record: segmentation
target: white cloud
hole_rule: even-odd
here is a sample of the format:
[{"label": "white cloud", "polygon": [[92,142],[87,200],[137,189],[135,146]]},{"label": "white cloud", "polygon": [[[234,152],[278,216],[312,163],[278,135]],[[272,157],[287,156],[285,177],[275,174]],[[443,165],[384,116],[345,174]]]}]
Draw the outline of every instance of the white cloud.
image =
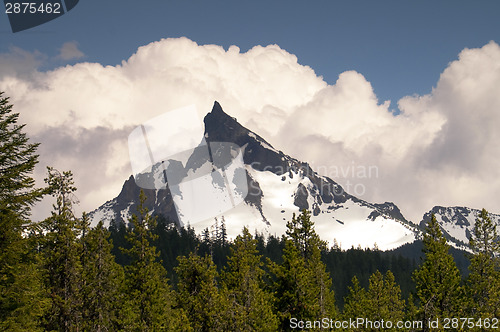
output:
[{"label": "white cloud", "polygon": [[71,41],[63,44],[59,51],[59,53],[58,57],[61,59],[66,61],[70,60],[79,59],[83,57],[84,57],[84,53],[78,49],[78,43],[75,41]]},{"label": "white cloud", "polygon": [[[193,104],[197,106],[201,117],[210,110],[214,100],[218,100],[225,111],[287,153],[310,162],[317,167],[378,167],[378,178],[336,178],[341,184],[360,183],[367,187],[363,198],[372,201],[395,201],[406,215],[417,222],[424,212],[436,204],[482,206],[498,212],[495,199],[500,192],[498,133],[500,97],[496,90],[500,82],[500,47],[493,42],[479,49],[464,50],[444,71],[430,95],[406,97],[399,101],[400,115],[394,116],[389,110],[389,102],[378,101],[369,82],[359,73],[351,71],[342,73],[335,85],[328,85],[309,67],[300,65],[296,57],[275,45],[255,47],[243,54],[235,45],[226,51],[222,47],[211,45],[200,46],[186,38],[162,40],[142,47],[127,60],[116,66],[104,66],[94,63],[80,63],[33,75],[31,79],[11,75],[0,78],[0,88],[9,95],[33,139],[41,142],[41,164],[74,171],[82,208],[88,211],[117,195],[123,182],[131,173],[128,159],[127,136],[133,127],[167,111]],[[36,177],[43,178],[44,167],[40,167]]]},{"label": "white cloud", "polygon": [[482,48],[474,49],[466,49],[461,52],[458,59],[450,64],[441,75],[436,87],[431,94],[423,97],[407,97],[400,101],[400,109],[417,109],[423,113],[436,112],[444,117],[446,121],[430,146],[417,156],[420,160],[415,162],[413,166],[417,175],[424,179],[418,192],[422,192],[422,197],[427,193],[426,201],[429,206],[432,198],[445,204],[469,205],[475,207],[483,207],[500,213],[497,198],[500,191],[500,134],[498,130],[500,123],[500,95],[497,90],[500,85],[500,48],[498,44],[491,42]]},{"label": "white cloud", "polygon": [[39,65],[45,61],[47,57],[41,53],[37,51],[31,52],[26,51],[20,48],[14,46],[9,48],[9,53],[0,53],[0,78],[5,77],[13,77],[13,76],[26,78],[26,77],[31,75],[35,72]]}]

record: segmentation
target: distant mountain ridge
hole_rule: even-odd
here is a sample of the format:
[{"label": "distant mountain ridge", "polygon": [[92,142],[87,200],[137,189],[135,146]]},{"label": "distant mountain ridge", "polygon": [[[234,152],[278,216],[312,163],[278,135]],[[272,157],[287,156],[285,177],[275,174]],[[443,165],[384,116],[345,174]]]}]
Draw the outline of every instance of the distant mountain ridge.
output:
[{"label": "distant mountain ridge", "polygon": [[[471,236],[475,223],[482,210],[465,207],[449,207],[435,206],[429,212],[425,213],[421,222],[420,225],[423,229],[426,223],[430,220],[432,214],[434,214],[442,230],[445,237],[456,246],[463,249],[467,247],[469,239]],[[492,213],[489,213],[490,219],[498,225],[498,229],[500,232],[500,215]]]},{"label": "distant mountain ridge", "polygon": [[[243,203],[218,217],[224,216],[229,237],[234,237],[241,232],[242,226],[247,226],[250,230],[279,235],[284,233],[287,220],[304,208],[312,212],[317,231],[323,239],[331,243],[335,242],[345,249],[352,246],[371,247],[376,246],[383,250],[393,249],[421,237],[423,224],[417,225],[407,220],[395,204],[388,202],[377,204],[367,202],[348,193],[337,183],[330,178],[318,175],[308,164],[293,158],[275,149],[265,139],[241,125],[238,121],[223,111],[219,103],[215,102],[211,112],[204,117],[204,137],[207,143],[216,142],[230,142],[244,148],[243,159],[247,176],[249,192]],[[113,220],[126,221],[137,209],[140,189],[131,176],[124,184],[120,194],[89,214],[94,224],[103,219],[107,224]],[[169,188],[160,190],[144,189],[147,198],[145,205],[153,213],[162,215],[176,223],[180,223]],[[213,224],[213,218],[192,225],[198,233]],[[201,166],[189,162],[185,166],[187,170]],[[449,215],[450,220],[461,220]]]}]

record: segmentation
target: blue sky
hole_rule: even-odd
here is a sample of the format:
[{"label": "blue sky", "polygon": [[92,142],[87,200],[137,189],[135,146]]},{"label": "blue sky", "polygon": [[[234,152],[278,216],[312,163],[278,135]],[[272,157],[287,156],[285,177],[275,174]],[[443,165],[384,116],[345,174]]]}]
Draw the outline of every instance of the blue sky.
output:
[{"label": "blue sky", "polygon": [[40,143],[41,162],[35,176],[42,184],[46,165],[74,172],[83,211],[90,211],[118,194],[124,181],[131,173],[127,144],[127,136],[135,126],[164,112],[193,103],[207,113],[216,98],[228,113],[288,154],[318,167],[378,166],[379,176],[367,179],[333,178],[342,185],[356,180],[367,189],[362,199],[373,202],[394,201],[409,219],[416,222],[435,205],[481,207],[497,212],[500,193],[500,111],[500,1],[239,1],[81,0],[73,10],[50,22],[26,31],[12,34],[6,14],[0,13],[0,89],[10,96],[31,138]]},{"label": "blue sky", "polygon": [[[0,53],[8,52],[10,47],[15,46],[31,52],[37,50],[49,56],[56,55],[62,44],[69,41],[78,41],[79,49],[87,56],[82,60],[114,65],[129,57],[138,47],[163,38],[185,36],[200,44],[217,44],[226,48],[236,44],[243,52],[256,45],[276,44],[298,57],[299,64],[310,66],[330,84],[335,83],[339,74],[347,70],[355,70],[363,74],[372,84],[375,92],[381,101],[390,99],[393,103],[403,96],[430,92],[446,65],[457,58],[458,53],[465,48],[481,47],[491,40],[500,41],[500,2],[496,1],[253,1],[162,1],[156,0],[134,1],[103,1],[81,0],[77,7],[65,15],[44,25],[16,34],[11,33],[5,14],[0,21]],[[58,62],[46,62],[41,70],[62,64]]]}]

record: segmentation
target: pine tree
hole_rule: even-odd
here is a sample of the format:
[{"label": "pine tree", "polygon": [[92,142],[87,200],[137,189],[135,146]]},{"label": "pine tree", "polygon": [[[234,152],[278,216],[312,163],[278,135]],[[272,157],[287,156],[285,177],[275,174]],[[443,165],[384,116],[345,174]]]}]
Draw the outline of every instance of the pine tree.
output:
[{"label": "pine tree", "polygon": [[349,286],[349,294],[345,299],[345,303],[343,313],[343,319],[348,321],[350,319],[354,320],[358,317],[364,317],[368,309],[367,297],[366,290],[360,286],[358,278],[355,275],[352,279],[352,286]]},{"label": "pine tree", "polygon": [[166,278],[166,271],[157,259],[159,254],[152,244],[156,238],[152,231],[156,224],[156,219],[150,216],[144,205],[146,197],[141,189],[140,198],[140,203],[138,208],[139,216],[133,215],[130,219],[131,226],[126,237],[132,248],[124,250],[131,259],[131,264],[125,268],[126,272],[126,283],[127,303],[123,315],[123,325],[125,330],[156,331],[161,330],[178,331],[182,325],[182,313],[172,308],[172,294]]},{"label": "pine tree", "polygon": [[81,257],[82,265],[82,309],[83,329],[86,331],[108,331],[118,329],[119,325],[118,323],[122,307],[123,297],[125,290],[123,286],[124,282],[124,277],[123,268],[115,262],[115,259],[111,252],[112,246],[109,240],[109,231],[104,228],[102,221],[93,229],[89,229],[88,217],[85,213],[82,218],[82,235],[80,239],[82,243],[82,253]]},{"label": "pine tree", "polygon": [[276,278],[274,287],[275,291],[277,312],[281,323],[281,330],[286,330],[290,329],[289,322],[291,318],[297,318],[313,320],[315,315],[313,308],[316,302],[316,296],[312,290],[314,286],[313,281],[312,271],[306,268],[304,260],[300,252],[291,240],[285,240],[285,247],[283,251],[283,262],[279,265],[270,262],[270,268]]},{"label": "pine tree", "polygon": [[481,318],[485,318],[500,317],[500,274],[498,262],[500,258],[500,240],[495,224],[488,215],[487,210],[483,209],[480,214],[475,223],[472,235],[469,241],[469,245],[473,252],[471,263],[469,267],[470,271],[467,282],[467,292],[469,300],[469,308],[468,312],[472,317]]},{"label": "pine tree", "polygon": [[122,266],[130,265],[130,259],[126,254],[123,249],[130,249],[130,246],[126,239],[127,233],[127,228],[126,223],[121,220],[115,220],[110,220],[110,224],[108,229],[110,232],[110,240],[113,244],[112,252],[115,258],[115,261]]},{"label": "pine tree", "polygon": [[219,233],[220,235],[219,221],[217,217],[214,218],[214,222],[211,226],[211,234],[212,242],[219,244],[220,238]]},{"label": "pine tree", "polygon": [[428,330],[428,326],[427,321],[437,318],[452,317],[460,317],[460,299],[462,291],[460,274],[452,257],[449,253],[449,248],[437,222],[436,218],[433,214],[427,225],[423,240],[424,246],[425,259],[414,273],[413,277],[416,284],[416,294],[420,302],[420,317],[424,323],[424,330]]},{"label": "pine tree", "polygon": [[80,259],[81,249],[77,238],[81,235],[78,226],[78,221],[73,212],[73,205],[76,201],[73,192],[77,189],[75,188],[71,171],[61,173],[54,169],[49,167],[47,180],[51,193],[56,199],[51,216],[42,222],[46,234],[43,241],[43,249],[44,261],[47,284],[51,295],[51,307],[46,316],[47,328],[63,331],[71,331],[81,328],[82,321],[80,292],[81,288],[81,275],[82,271]]},{"label": "pine tree", "polygon": [[405,316],[404,320],[413,322],[418,321],[420,316],[418,312],[418,307],[416,306],[414,297],[412,293],[410,293],[408,297],[407,303]]},{"label": "pine tree", "polygon": [[206,255],[201,257],[192,252],[188,257],[182,256],[178,258],[179,265],[175,268],[179,281],[177,287],[177,303],[184,311],[194,331],[222,331],[227,330],[228,323],[224,319],[224,314],[227,310],[227,303],[222,297],[217,284],[217,280],[218,274],[215,266],[210,256]]},{"label": "pine tree", "polygon": [[310,211],[304,210],[297,216],[293,214],[292,220],[287,222],[287,226],[286,235],[292,242],[299,251],[302,257],[307,261],[312,260],[314,255],[316,254],[326,247],[325,242],[321,240],[314,230],[314,224],[310,216]]},{"label": "pine tree", "polygon": [[[388,271],[384,277],[378,270],[370,276],[368,290],[361,287],[356,276],[352,278],[352,286],[349,287],[349,293],[345,300],[344,313],[344,320],[355,319],[360,317],[372,322],[390,321],[393,323],[403,320],[405,316],[405,303],[401,296],[401,292],[399,287],[396,283],[392,272]],[[370,330],[368,331],[385,330],[385,328],[367,325],[358,331]],[[395,326],[389,330],[397,330]]]},{"label": "pine tree", "polygon": [[219,229],[218,240],[219,244],[223,247],[226,247],[227,245],[227,232],[225,220],[224,215],[223,217],[222,215]]},{"label": "pine tree", "polygon": [[245,227],[242,234],[237,236],[228,261],[227,270],[224,274],[223,283],[225,296],[229,301],[228,313],[226,319],[229,323],[228,330],[235,331],[276,331],[278,327],[278,321],[276,316],[272,311],[272,307],[273,299],[271,294],[265,290],[265,286],[264,277],[265,273],[262,268],[261,255],[257,255],[257,240],[253,239],[247,228]]},{"label": "pine tree", "polygon": [[45,293],[38,266],[38,259],[31,245],[31,240],[26,236],[31,226],[29,220],[30,210],[33,204],[40,200],[45,191],[41,189],[34,189],[35,182],[31,175],[38,161],[38,156],[36,152],[38,144],[31,144],[23,131],[25,125],[17,125],[19,114],[12,112],[12,106],[7,97],[3,97],[3,92],[0,92],[0,330],[13,331],[35,331],[40,329],[40,319],[47,307],[48,302],[45,297]]},{"label": "pine tree", "polygon": [[313,320],[319,320],[325,317],[336,317],[336,311],[333,292],[330,287],[332,282],[321,259],[321,250],[326,247],[325,242],[321,240],[314,230],[314,224],[310,217],[310,212],[304,210],[297,218],[294,213],[292,220],[288,222],[283,253],[283,263],[280,265],[270,262],[270,268],[276,277],[275,288],[277,300],[277,307],[282,329],[290,329],[289,322],[290,318],[297,318]]},{"label": "pine tree", "polygon": [[287,229],[286,233],[295,245],[300,251],[305,260],[306,267],[311,271],[313,280],[315,287],[313,290],[317,296],[316,311],[316,318],[329,317],[333,317],[336,313],[334,295],[331,289],[332,283],[330,276],[326,271],[326,267],[321,258],[321,252],[326,250],[326,242],[321,240],[319,236],[314,229],[314,224],[311,219],[311,215],[309,211],[303,210],[301,214],[297,217],[294,215],[290,224],[287,223]]},{"label": "pine tree", "polygon": [[209,253],[211,258],[213,259],[214,253],[213,255],[213,250],[214,244],[212,240],[211,232],[210,232],[208,227],[204,229],[202,233],[202,245],[200,249],[204,252],[205,252]]},{"label": "pine tree", "polygon": [[202,235],[202,243],[206,244],[208,246],[210,245],[211,239],[210,232],[208,228],[208,227],[204,229]]},{"label": "pine tree", "polygon": [[[31,207],[45,194],[46,189],[34,189],[35,182],[31,175],[38,161],[38,155],[35,153],[39,145],[30,143],[28,137],[23,132],[25,125],[17,125],[19,113],[12,113],[12,106],[9,102],[9,98],[3,97],[3,92],[0,91],[0,199],[2,212],[7,210],[19,217],[23,222],[27,222],[30,214]],[[15,225],[14,232],[23,225]],[[11,227],[5,230],[11,230]],[[3,241],[0,243],[7,243]]]},{"label": "pine tree", "polygon": [[388,271],[384,277],[378,270],[370,277],[368,291],[366,294],[366,309],[364,313],[365,317],[372,321],[389,321],[394,322],[401,321],[404,317],[405,302],[401,297],[401,290],[395,281],[394,276],[391,271]]}]

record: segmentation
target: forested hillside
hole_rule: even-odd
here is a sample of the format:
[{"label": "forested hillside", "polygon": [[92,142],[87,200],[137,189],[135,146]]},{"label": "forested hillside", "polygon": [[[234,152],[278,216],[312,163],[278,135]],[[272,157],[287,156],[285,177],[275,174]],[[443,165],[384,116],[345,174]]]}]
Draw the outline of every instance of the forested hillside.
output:
[{"label": "forested hillside", "polygon": [[[422,256],[403,255],[403,249],[388,254],[377,250],[329,248],[314,230],[314,217],[306,210],[288,220],[286,234],[279,238],[252,233],[245,227],[234,240],[227,239],[225,219],[214,220],[214,226],[198,236],[191,228],[178,229],[160,216],[152,216],[143,206],[146,197],[141,193],[139,208],[127,223],[112,223],[108,230],[101,223],[92,229],[86,215],[74,214],[75,189],[71,171],[60,172],[53,168],[47,169],[46,188],[36,188],[31,174],[37,162],[37,144],[30,143],[8,100],[0,95],[0,331],[240,331],[329,330],[363,331],[380,330],[435,330],[435,321],[441,329],[480,331],[499,328],[500,306],[500,243],[496,227],[484,209],[477,221],[469,244],[472,252],[467,274],[461,273],[435,218],[428,222],[422,244]],[[30,207],[46,194],[54,197],[52,215],[41,222],[30,221]]]},{"label": "forested hillside", "polygon": [[[414,291],[414,284],[411,279],[411,275],[420,260],[421,243],[414,243],[411,248],[418,251],[416,257],[406,257],[397,251],[391,252],[380,251],[375,248],[371,249],[352,248],[347,250],[342,250],[337,247],[325,248],[321,252],[321,257],[331,278],[335,281],[333,288],[338,307],[342,307],[344,298],[348,293],[348,287],[354,274],[359,279],[361,284],[367,286],[371,274],[378,270],[384,273],[391,270],[401,287],[403,298],[407,298],[410,292]],[[161,261],[169,278],[174,284],[178,279],[175,268],[178,264],[177,257],[187,255],[193,251],[202,256],[209,255],[219,271],[223,271],[227,266],[228,259],[235,242],[229,242],[224,236],[225,222],[223,218],[219,220],[215,219],[213,226],[200,235],[196,235],[192,228],[177,228],[161,216],[157,216],[157,226],[151,231],[158,237],[154,243],[159,252]],[[283,250],[286,243],[286,237],[265,236],[258,233],[251,235],[256,242],[257,255],[262,256],[261,260],[265,262],[269,260],[276,263],[282,263]],[[129,244],[126,239],[127,226],[121,222],[111,223],[110,229],[110,238],[114,246],[112,251],[118,263],[125,266],[129,263],[129,259],[120,248],[127,248]]]}]

